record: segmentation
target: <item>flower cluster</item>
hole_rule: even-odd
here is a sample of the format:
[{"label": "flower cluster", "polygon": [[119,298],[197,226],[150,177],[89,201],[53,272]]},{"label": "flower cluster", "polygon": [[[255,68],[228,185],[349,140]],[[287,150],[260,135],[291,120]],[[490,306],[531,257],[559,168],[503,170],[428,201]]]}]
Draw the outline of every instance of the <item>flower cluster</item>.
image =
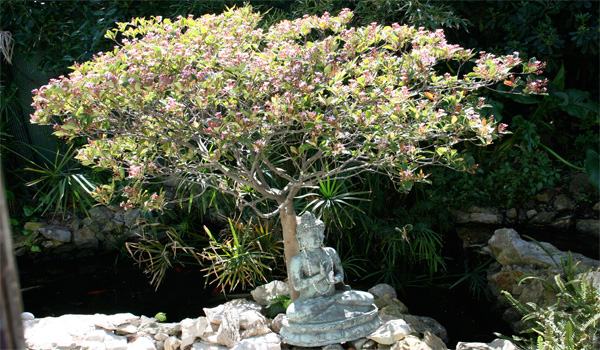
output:
[{"label": "flower cluster", "polygon": [[[354,164],[392,167],[399,180],[416,181],[423,178],[418,168],[441,160],[427,147],[434,144],[451,156],[454,144],[465,140],[489,143],[506,128],[491,119],[483,119],[477,112],[478,101],[472,91],[503,81],[508,86],[526,85],[524,92],[544,92],[543,82],[515,78],[515,74],[538,74],[543,64],[534,60],[523,64],[517,53],[498,57],[482,51],[471,72],[461,71],[451,74],[437,69],[446,60],[451,66],[468,67],[464,62],[473,58],[472,51],[447,42],[443,31],[429,31],[402,25],[380,26],[375,23],[359,28],[348,27],[353,13],[346,9],[337,15],[307,16],[291,21],[283,21],[264,31],[257,27],[261,16],[252,12],[250,7],[242,7],[217,15],[179,17],[175,22],[158,17],[119,24],[108,36],[125,38],[115,50],[97,55],[92,61],[74,66],[71,74],[52,80],[34,93],[32,122],[54,125],[56,135],[70,139],[84,135],[89,141],[76,156],[84,163],[112,169],[115,180],[134,181],[148,180],[169,171],[207,177],[213,170],[220,181],[224,173],[235,174],[241,182],[257,169],[246,169],[247,163],[280,174],[283,180],[296,179],[294,171],[305,171],[318,165],[323,167]],[[146,193],[141,187],[132,185],[123,192],[123,207],[158,208],[164,201],[163,196]],[[279,168],[268,167],[258,160],[274,156],[277,151],[286,165]],[[323,159],[311,159],[315,154]]]}]

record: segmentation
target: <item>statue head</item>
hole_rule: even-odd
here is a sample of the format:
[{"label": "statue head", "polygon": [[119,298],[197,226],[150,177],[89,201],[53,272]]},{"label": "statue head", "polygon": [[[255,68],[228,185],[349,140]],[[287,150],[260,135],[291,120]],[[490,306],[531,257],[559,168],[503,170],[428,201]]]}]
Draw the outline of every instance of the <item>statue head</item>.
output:
[{"label": "statue head", "polygon": [[305,212],[302,216],[298,218],[298,224],[296,230],[296,236],[300,249],[314,249],[318,248],[322,245],[324,237],[324,224],[321,220],[317,219],[315,215],[309,212]]}]

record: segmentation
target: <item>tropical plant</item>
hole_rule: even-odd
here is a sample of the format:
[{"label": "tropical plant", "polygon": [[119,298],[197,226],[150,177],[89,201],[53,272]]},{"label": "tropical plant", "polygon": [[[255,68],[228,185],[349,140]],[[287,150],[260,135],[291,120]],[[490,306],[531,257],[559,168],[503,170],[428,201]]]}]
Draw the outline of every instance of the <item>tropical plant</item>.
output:
[{"label": "tropical plant", "polygon": [[338,234],[342,234],[342,230],[350,228],[355,225],[355,213],[362,214],[362,210],[354,203],[369,200],[363,196],[370,193],[367,191],[352,191],[347,185],[350,181],[342,179],[326,179],[320,182],[315,190],[309,193],[297,196],[298,199],[306,199],[307,203],[303,211],[309,211],[314,213],[318,218],[324,222],[328,231],[337,231]]},{"label": "tropical plant", "polygon": [[185,233],[189,236],[195,236],[196,234],[192,232],[187,232],[183,233],[177,228],[155,221],[151,218],[141,218],[137,221],[141,231],[139,239],[135,242],[129,242],[125,243],[125,247],[131,256],[139,265],[144,267],[144,272],[151,276],[150,283],[155,285],[157,289],[163,280],[168,270],[177,264],[194,264],[202,266],[201,253],[196,249],[195,245],[188,244],[182,237]]},{"label": "tropical plant", "polygon": [[[337,15],[307,16],[292,22],[284,20],[264,31],[257,27],[261,17],[248,6],[195,19],[191,16],[173,21],[157,17],[149,19],[137,18],[106,33],[110,39],[123,38],[116,50],[100,54],[91,61],[75,66],[69,76],[55,79],[35,92],[33,123],[56,124],[54,135],[72,140],[83,136],[89,142],[79,150],[78,159],[84,163],[112,169],[116,179],[136,179],[124,194],[128,198],[123,207],[139,205],[146,209],[159,209],[168,203],[162,192],[150,192],[141,186],[150,183],[160,183],[168,175],[192,174],[207,185],[236,197],[240,205],[254,209],[257,215],[267,218],[280,214],[286,263],[299,251],[295,237],[296,219],[294,200],[303,188],[310,188],[324,181],[340,180],[367,172],[379,172],[405,183],[427,181],[422,168],[435,163],[465,171],[464,156],[456,149],[461,141],[482,144],[490,144],[506,127],[480,116],[475,109],[483,101],[473,91],[510,78],[514,68],[525,74],[539,73],[540,63],[534,60],[524,62],[515,54],[499,57],[485,53],[468,65],[474,58],[474,52],[446,42],[442,31],[431,32],[401,25],[348,28],[353,13],[345,9]],[[523,93],[540,92],[544,89],[536,79],[511,78],[512,87],[524,87]]]},{"label": "tropical plant", "polygon": [[[262,226],[252,226],[251,220],[245,224],[229,219],[229,231],[216,238],[207,227],[205,231],[209,237],[209,246],[202,252],[202,257],[211,263],[202,270],[206,272],[207,281],[216,282],[218,288],[224,291],[228,288],[232,292],[238,285],[243,289],[256,286],[256,282],[262,281],[267,282],[265,272],[272,269],[268,266],[268,260],[274,260],[280,251],[276,245],[270,245],[270,251],[266,251],[260,243],[266,241],[272,243],[271,239],[263,239],[271,233],[262,233]],[[252,230],[260,227],[259,236]]]},{"label": "tropical plant", "polygon": [[522,320],[532,327],[523,333],[530,337],[522,337],[514,336],[512,340],[517,345],[526,349],[539,350],[580,350],[596,348],[600,343],[600,291],[594,283],[594,279],[599,277],[591,275],[592,269],[584,273],[580,274],[573,278],[566,278],[558,274],[554,276],[553,284],[538,276],[525,276],[520,280],[519,284],[528,279],[537,279],[556,292],[557,300],[553,305],[538,305],[532,302],[524,303],[520,302],[509,293],[503,290],[503,294],[517,309],[523,316]]},{"label": "tropical plant", "polygon": [[87,214],[88,209],[92,207],[95,203],[92,198],[92,192],[98,184],[98,179],[94,180],[90,175],[91,171],[81,169],[75,159],[77,151],[72,145],[64,155],[58,150],[52,160],[44,152],[36,147],[30,146],[36,155],[43,159],[45,163],[39,164],[29,159],[24,159],[29,163],[31,167],[23,169],[30,172],[34,179],[27,182],[26,185],[36,188],[34,197],[39,203],[35,210],[40,212],[40,216],[50,211],[55,215],[59,213],[64,217],[69,213],[73,213],[78,210]]}]

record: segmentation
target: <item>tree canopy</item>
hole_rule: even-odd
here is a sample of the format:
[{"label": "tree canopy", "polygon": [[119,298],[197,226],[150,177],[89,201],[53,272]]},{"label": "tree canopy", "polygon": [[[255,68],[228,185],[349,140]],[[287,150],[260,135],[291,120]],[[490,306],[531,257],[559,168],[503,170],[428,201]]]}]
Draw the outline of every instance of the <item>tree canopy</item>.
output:
[{"label": "tree canopy", "polygon": [[[296,253],[294,200],[300,190],[327,180],[354,176],[366,171],[384,172],[404,185],[427,179],[422,167],[434,164],[465,170],[468,166],[458,144],[466,141],[485,145],[493,141],[506,127],[478,114],[485,101],[472,92],[500,81],[522,93],[543,91],[542,83],[516,74],[539,73],[540,61],[522,61],[517,54],[498,57],[484,52],[478,53],[447,42],[442,30],[432,32],[404,25],[348,27],[353,13],[345,9],[337,15],[307,16],[291,21],[285,20],[264,31],[258,26],[261,16],[245,6],[217,15],[181,17],[174,21],[158,17],[133,19],[106,34],[119,42],[113,51],[98,54],[93,60],[73,66],[73,72],[52,81],[35,92],[32,123],[55,124],[55,135],[71,140],[85,138],[86,144],[79,150],[78,159],[85,164],[111,169],[116,180],[129,180],[121,206],[157,209],[169,203],[162,192],[151,192],[144,184],[174,179],[230,193],[265,218],[281,213],[287,261]],[[106,185],[96,191],[99,198],[107,198],[116,188]]]}]

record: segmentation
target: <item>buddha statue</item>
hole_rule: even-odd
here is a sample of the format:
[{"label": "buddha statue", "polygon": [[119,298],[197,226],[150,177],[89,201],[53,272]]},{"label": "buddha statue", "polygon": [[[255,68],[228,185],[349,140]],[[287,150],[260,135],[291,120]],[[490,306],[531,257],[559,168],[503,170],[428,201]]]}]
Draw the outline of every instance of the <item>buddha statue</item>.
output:
[{"label": "buddha statue", "polygon": [[298,220],[297,232],[296,236],[300,247],[300,253],[291,258],[289,269],[289,277],[295,290],[300,293],[299,298],[288,307],[281,331],[281,335],[285,343],[298,346],[321,346],[345,342],[367,336],[379,326],[380,322],[372,293],[355,291],[343,283],[344,276],[341,261],[335,249],[328,247],[322,247],[324,236],[324,224],[311,213],[305,212]]}]

